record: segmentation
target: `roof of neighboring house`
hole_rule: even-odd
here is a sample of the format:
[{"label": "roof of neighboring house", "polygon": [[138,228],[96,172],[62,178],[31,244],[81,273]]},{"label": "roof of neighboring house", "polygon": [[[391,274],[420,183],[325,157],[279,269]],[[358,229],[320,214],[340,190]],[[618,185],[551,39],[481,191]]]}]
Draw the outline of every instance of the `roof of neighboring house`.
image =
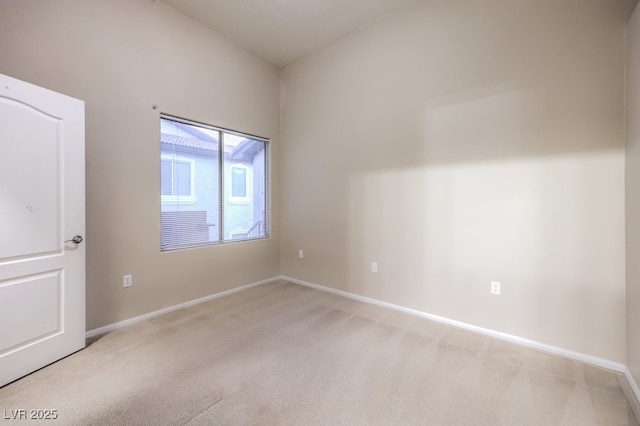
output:
[{"label": "roof of neighboring house", "polygon": [[189,138],[161,133],[161,142],[178,146],[189,148],[205,150],[214,151],[218,151],[218,142],[213,140],[213,138],[210,138],[212,141],[209,141],[201,139]]},{"label": "roof of neighboring house", "polygon": [[[218,142],[213,140],[213,138],[209,138],[211,141],[172,135],[161,133],[161,143],[171,145],[173,149],[188,150],[196,150],[214,152],[218,152]],[[225,145],[225,151],[227,158],[237,161],[252,162],[254,156],[261,150],[261,145],[250,139],[244,139],[235,146]]]},{"label": "roof of neighboring house", "polygon": [[[173,149],[196,150],[214,152],[218,152],[218,139],[210,134],[200,131],[194,126],[172,120],[170,125],[191,136],[180,136],[162,132],[163,126],[161,129],[161,143],[172,145]],[[252,162],[255,155],[261,150],[261,145],[249,138],[245,138],[236,144],[225,144],[224,149],[227,157],[237,161]]]}]

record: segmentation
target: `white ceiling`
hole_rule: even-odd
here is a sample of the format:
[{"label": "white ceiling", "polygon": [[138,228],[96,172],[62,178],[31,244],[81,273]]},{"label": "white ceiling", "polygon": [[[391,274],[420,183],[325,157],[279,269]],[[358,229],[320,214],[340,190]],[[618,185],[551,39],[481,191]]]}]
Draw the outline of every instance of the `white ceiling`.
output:
[{"label": "white ceiling", "polygon": [[399,9],[423,0],[161,0],[165,3],[233,40],[253,52],[280,66],[285,65],[307,53],[390,14]]}]

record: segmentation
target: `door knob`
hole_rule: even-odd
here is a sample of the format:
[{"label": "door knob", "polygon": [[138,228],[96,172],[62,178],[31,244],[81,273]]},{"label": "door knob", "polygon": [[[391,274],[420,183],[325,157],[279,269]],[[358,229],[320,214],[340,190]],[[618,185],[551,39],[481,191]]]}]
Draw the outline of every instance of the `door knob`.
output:
[{"label": "door knob", "polygon": [[78,244],[79,244],[83,241],[83,237],[79,235],[75,235],[71,240],[66,240],[65,243],[70,242],[71,242],[77,245]]}]

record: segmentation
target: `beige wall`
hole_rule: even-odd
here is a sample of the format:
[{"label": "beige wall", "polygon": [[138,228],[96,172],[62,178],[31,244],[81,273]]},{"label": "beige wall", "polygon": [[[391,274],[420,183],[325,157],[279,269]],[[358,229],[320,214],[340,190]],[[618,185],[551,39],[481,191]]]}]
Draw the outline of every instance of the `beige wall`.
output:
[{"label": "beige wall", "polygon": [[[279,271],[279,109],[279,69],[157,1],[146,0],[0,0],[0,72],[86,101],[87,229],[87,328],[92,329],[164,307],[278,275]],[[272,138],[272,239],[161,254],[159,227],[159,112],[164,112],[254,134]],[[133,273],[134,285],[128,289],[122,289],[122,274]]]},{"label": "beige wall", "polygon": [[[356,33],[285,68],[282,75],[282,270],[285,275],[618,362],[625,362],[624,94],[625,24],[633,2],[612,2],[608,0],[481,1],[452,1],[426,1]],[[491,280],[502,282],[502,296],[492,296],[488,289]],[[379,262],[379,273],[370,273],[370,261]],[[298,259],[297,249],[305,249],[305,259]]]},{"label": "beige wall", "polygon": [[636,8],[628,26],[627,43],[627,117],[626,176],[626,235],[627,261],[626,268],[627,290],[627,365],[636,382],[640,384],[640,234],[640,89],[640,9]]}]

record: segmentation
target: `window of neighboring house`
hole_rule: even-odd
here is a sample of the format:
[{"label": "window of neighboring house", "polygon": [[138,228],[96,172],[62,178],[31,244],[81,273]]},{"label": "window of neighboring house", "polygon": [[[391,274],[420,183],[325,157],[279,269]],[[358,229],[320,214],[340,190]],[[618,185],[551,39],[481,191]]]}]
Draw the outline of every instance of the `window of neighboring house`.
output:
[{"label": "window of neighboring house", "polygon": [[230,167],[229,180],[229,201],[233,203],[249,203],[251,195],[252,189],[251,185],[252,181],[250,175],[250,168],[245,165],[235,164]]},{"label": "window of neighboring house", "polygon": [[267,187],[268,177],[267,158],[269,141],[266,139],[162,114],[160,119],[161,177],[160,189],[161,195],[161,251],[268,237],[268,206]]},{"label": "window of neighboring house", "polygon": [[161,154],[161,195],[162,203],[167,204],[175,204],[179,203],[186,204],[192,204],[196,203],[196,197],[194,191],[194,161],[191,159],[177,156],[173,154]]}]

